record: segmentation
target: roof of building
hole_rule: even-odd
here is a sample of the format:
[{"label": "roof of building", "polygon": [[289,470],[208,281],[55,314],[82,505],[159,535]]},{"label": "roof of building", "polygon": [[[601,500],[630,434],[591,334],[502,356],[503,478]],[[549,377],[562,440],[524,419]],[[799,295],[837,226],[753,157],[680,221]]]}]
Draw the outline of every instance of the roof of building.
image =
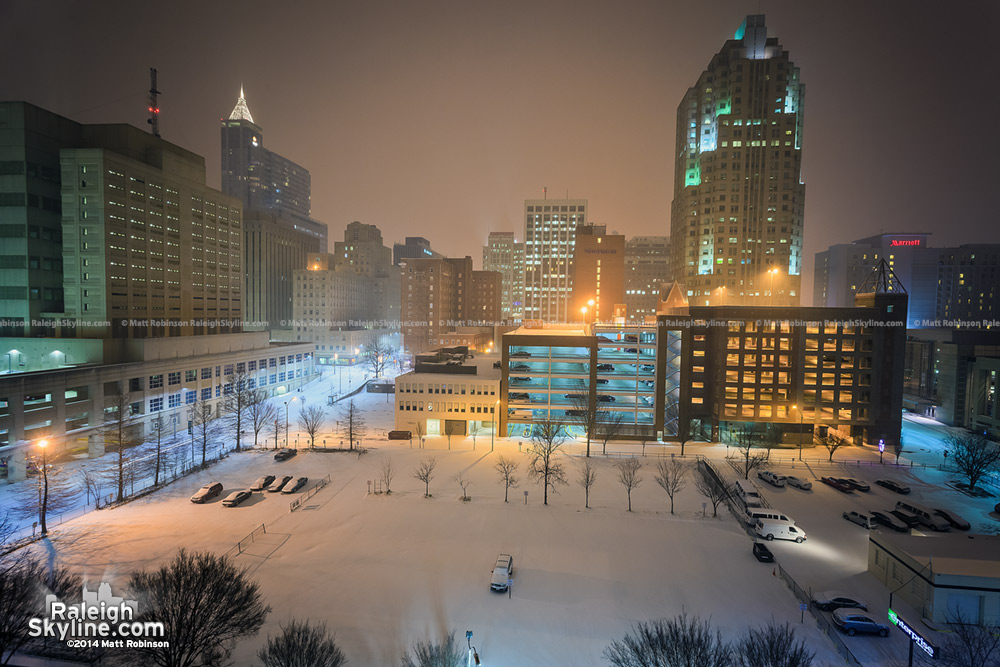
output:
[{"label": "roof of building", "polygon": [[905,553],[916,562],[924,566],[935,575],[969,576],[1000,579],[1000,561],[996,558],[1000,550],[1000,535],[973,535],[961,536],[953,534],[938,536],[899,535],[879,534],[870,536],[870,540],[886,548],[894,548]]},{"label": "roof of building", "polygon": [[[397,384],[400,379],[418,379],[414,376],[422,378],[433,378],[433,381],[458,381],[462,380],[475,381],[499,381],[501,377],[501,370],[492,366],[501,359],[499,354],[493,353],[479,355],[467,359],[462,363],[463,367],[476,366],[476,374],[467,373],[429,372],[421,372],[417,370],[413,370],[401,375],[397,376]],[[441,364],[446,365],[447,361]]]},{"label": "roof of building", "polygon": [[252,123],[254,122],[253,118],[249,110],[245,97],[243,87],[241,86],[239,97],[235,106],[229,117],[229,120],[246,120]]},{"label": "roof of building", "polygon": [[548,326],[535,328],[535,327],[522,326],[513,331],[507,332],[503,336],[523,335],[574,336],[585,336],[589,335],[584,326],[580,325],[567,324],[563,325]]}]

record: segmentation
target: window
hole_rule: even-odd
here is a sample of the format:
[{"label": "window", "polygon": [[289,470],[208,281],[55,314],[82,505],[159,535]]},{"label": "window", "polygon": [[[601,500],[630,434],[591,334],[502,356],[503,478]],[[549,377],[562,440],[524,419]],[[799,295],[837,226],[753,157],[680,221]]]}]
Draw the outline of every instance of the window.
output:
[{"label": "window", "polygon": [[163,377],[162,373],[157,375],[153,375],[149,377],[149,388],[154,389],[163,388]]},{"label": "window", "polygon": [[161,396],[156,398],[150,399],[150,412],[157,412],[163,410],[163,399]]},{"label": "window", "polygon": [[181,404],[181,397],[180,393],[169,395],[168,400],[168,408],[178,408]]},{"label": "window", "polygon": [[172,386],[180,384],[181,378],[181,374],[180,370],[175,372],[170,372],[168,375],[168,384]]},{"label": "window", "polygon": [[185,370],[185,382],[195,382],[197,379],[197,370]]},{"label": "window", "polygon": [[201,400],[210,400],[212,397],[212,391],[211,387],[201,389]]},{"label": "window", "polygon": [[212,379],[212,371],[211,367],[205,367],[201,369],[201,379]]}]

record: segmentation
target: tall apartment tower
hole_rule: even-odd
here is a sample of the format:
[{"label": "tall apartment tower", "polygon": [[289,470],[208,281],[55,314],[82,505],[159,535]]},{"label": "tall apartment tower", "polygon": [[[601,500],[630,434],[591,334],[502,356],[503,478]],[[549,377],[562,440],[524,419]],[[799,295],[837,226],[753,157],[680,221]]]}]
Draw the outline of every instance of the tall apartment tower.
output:
[{"label": "tall apartment tower", "polygon": [[571,319],[586,322],[612,322],[615,315],[615,306],[625,304],[625,236],[607,233],[605,225],[587,224],[577,227],[573,264],[574,284],[570,312]]},{"label": "tall apartment tower", "polygon": [[524,319],[551,322],[575,321],[578,317],[569,312],[573,288],[573,275],[572,264],[575,248],[577,227],[585,224],[588,204],[587,199],[537,200],[524,200],[525,235],[525,278]]},{"label": "tall apartment tower", "polygon": [[400,268],[393,264],[392,250],[383,244],[382,232],[376,226],[355,221],[347,225],[344,234],[344,241],[334,243],[335,270],[339,272],[350,272],[366,277],[367,300],[362,319],[372,321],[379,321],[378,326],[393,328],[399,326],[393,323],[399,319],[400,293]]},{"label": "tall apartment tower", "polygon": [[625,245],[625,299],[629,319],[641,322],[647,317],[655,316],[662,284],[670,280],[670,238],[665,236],[639,236],[628,239]]},{"label": "tall apartment tower", "polygon": [[506,321],[520,321],[523,317],[524,285],[524,261],[525,243],[517,243],[514,232],[490,232],[487,245],[483,247],[483,269],[487,271],[495,271],[501,274],[500,317]]},{"label": "tall apartment tower", "polygon": [[692,305],[795,305],[799,303],[805,185],[801,179],[804,88],[797,69],[774,37],[768,38],[763,15],[749,15],[712,60],[679,105],[677,113],[674,190],[671,215],[672,267],[674,279],[682,283]]}]

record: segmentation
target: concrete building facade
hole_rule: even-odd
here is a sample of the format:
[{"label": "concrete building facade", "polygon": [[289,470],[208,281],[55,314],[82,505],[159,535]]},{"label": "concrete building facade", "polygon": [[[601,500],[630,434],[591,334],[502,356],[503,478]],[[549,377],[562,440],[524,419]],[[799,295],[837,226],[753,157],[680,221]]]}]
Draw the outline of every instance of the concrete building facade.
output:
[{"label": "concrete building facade", "polygon": [[577,228],[586,224],[588,204],[586,199],[551,200],[524,200],[525,235],[525,280],[524,319],[548,322],[561,322],[574,321],[574,314],[570,312],[570,304],[573,292],[573,262]]},{"label": "concrete building facade", "polygon": [[666,236],[640,236],[627,239],[625,246],[625,302],[629,319],[641,322],[648,317],[655,317],[661,285],[670,280],[670,239]]},{"label": "concrete building facade", "polygon": [[573,290],[569,313],[576,319],[586,322],[613,321],[616,306],[625,304],[625,236],[607,233],[605,225],[588,224],[577,227],[573,259]]},{"label": "concrete building facade", "polygon": [[517,242],[514,232],[490,232],[487,245],[483,247],[483,269],[489,271],[497,271],[502,275],[501,318],[505,321],[520,321],[523,317],[525,244]]}]

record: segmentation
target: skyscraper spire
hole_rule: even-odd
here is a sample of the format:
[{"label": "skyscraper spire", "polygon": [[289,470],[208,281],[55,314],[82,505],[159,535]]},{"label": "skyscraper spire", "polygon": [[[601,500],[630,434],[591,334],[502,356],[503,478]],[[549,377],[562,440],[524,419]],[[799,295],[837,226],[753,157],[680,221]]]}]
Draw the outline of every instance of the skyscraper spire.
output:
[{"label": "skyscraper spire", "polygon": [[236,104],[228,120],[246,120],[253,123],[253,118],[246,103],[245,96],[242,84],[241,85],[240,94]]}]

